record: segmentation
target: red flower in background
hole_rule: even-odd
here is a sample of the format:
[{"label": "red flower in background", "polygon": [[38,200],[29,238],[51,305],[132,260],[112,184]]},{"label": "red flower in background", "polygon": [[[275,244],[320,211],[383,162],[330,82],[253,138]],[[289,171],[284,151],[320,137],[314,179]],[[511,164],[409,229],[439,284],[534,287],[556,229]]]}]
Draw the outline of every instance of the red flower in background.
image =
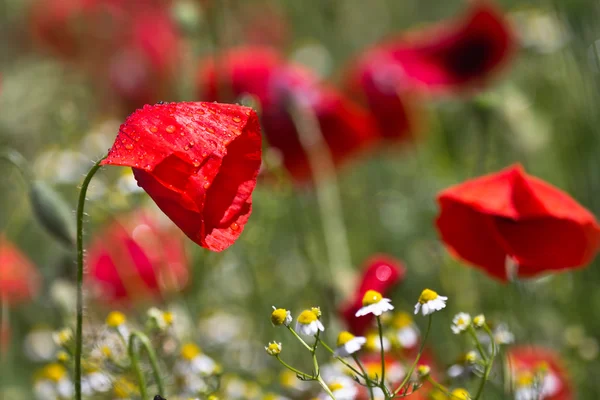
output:
[{"label": "red flower in background", "polygon": [[[374,77],[368,78],[368,71],[363,73],[362,79],[381,80],[385,82],[384,88],[391,84],[395,85],[396,91],[410,88],[414,88],[428,92],[462,90],[473,85],[479,85],[509,60],[516,46],[515,37],[508,22],[494,5],[486,1],[475,1],[465,17],[455,22],[448,22],[390,40],[367,53],[368,57],[382,63],[381,67],[373,66]],[[378,96],[383,96],[386,92],[379,88],[382,94],[375,92]]]},{"label": "red flower in background", "polygon": [[299,181],[311,179],[311,171],[306,154],[300,142],[296,128],[288,111],[292,99],[313,112],[318,120],[321,131],[335,164],[339,165],[368,146],[373,138],[373,120],[370,114],[344,96],[332,87],[323,83],[309,70],[301,66],[288,64],[273,51],[263,48],[244,48],[231,51],[216,60],[205,62],[198,75],[198,94],[203,100],[226,101],[234,101],[244,94],[251,94],[259,100],[262,112],[261,117],[262,125],[269,144],[280,152],[285,166],[295,180]]},{"label": "red flower in background", "polygon": [[597,252],[600,241],[600,229],[594,216],[565,193],[537,178],[527,175],[520,165],[515,165],[497,173],[470,180],[442,191],[437,197],[441,210],[437,220],[437,227],[443,241],[453,255],[483,270],[492,276],[503,280],[507,279],[506,263],[509,256],[518,266],[518,277],[528,277],[551,271],[559,271],[583,266],[591,261]]},{"label": "red flower in background", "polygon": [[138,185],[144,189],[168,217],[193,241],[210,250],[219,251],[226,249],[239,237],[251,213],[252,195],[261,161],[261,144],[260,127],[256,113],[250,108],[226,104],[191,102],[149,105],[131,114],[120,128],[119,133],[103,165],[131,166]]},{"label": "red flower in background", "polygon": [[160,297],[164,294],[184,288],[188,281],[188,267],[182,236],[177,231],[163,227],[154,216],[147,212],[133,214],[113,222],[95,237],[88,251],[87,264],[89,269],[88,280],[98,294],[98,300],[102,302],[128,301],[135,302]]},{"label": "red flower in background", "polygon": [[40,46],[51,51],[93,77],[99,90],[106,90],[106,80],[110,83],[111,95],[116,96],[129,110],[147,103],[153,103],[170,92],[176,69],[180,64],[182,39],[170,14],[169,7],[170,1],[151,0],[147,1],[103,0],[37,0],[32,6],[30,19],[33,37]]},{"label": "red flower in background", "polygon": [[0,234],[0,299],[7,302],[8,305],[15,306],[29,301],[36,297],[39,291],[41,283],[41,277],[35,265],[13,244]]},{"label": "red flower in background", "polygon": [[373,320],[373,316],[369,315],[358,317],[355,316],[356,312],[362,307],[362,301],[365,294],[368,290],[374,290],[385,296],[390,290],[395,285],[403,280],[405,273],[405,268],[401,262],[389,256],[380,254],[381,255],[375,255],[365,261],[363,274],[354,297],[345,305],[340,309],[341,317],[345,322],[348,327],[349,331],[356,335],[363,335],[369,327]]},{"label": "red flower in background", "polygon": [[[543,400],[570,400],[574,398],[574,395],[572,386],[558,354],[553,350],[537,346],[527,347],[523,346],[510,348],[507,356],[510,360],[510,366],[516,388],[515,387],[516,396],[521,391],[524,398],[536,398]],[[527,397],[526,394],[532,394]]]}]

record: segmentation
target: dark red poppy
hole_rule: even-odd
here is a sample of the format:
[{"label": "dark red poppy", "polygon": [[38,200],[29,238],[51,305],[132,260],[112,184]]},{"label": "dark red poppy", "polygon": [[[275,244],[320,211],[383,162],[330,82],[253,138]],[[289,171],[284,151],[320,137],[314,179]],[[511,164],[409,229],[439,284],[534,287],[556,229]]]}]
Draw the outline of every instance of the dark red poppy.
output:
[{"label": "dark red poppy", "polygon": [[292,102],[311,110],[319,123],[320,129],[335,164],[339,166],[353,155],[368,147],[374,137],[373,130],[374,122],[370,114],[344,96],[332,87],[322,82],[309,70],[301,66],[288,64],[276,53],[271,50],[263,48],[245,48],[230,51],[215,61],[204,62],[198,76],[198,94],[203,100],[234,101],[244,94],[254,95],[261,104],[261,122],[269,145],[280,152],[285,166],[295,180],[300,181],[310,179],[311,169],[305,152],[300,142],[296,128],[289,112]]},{"label": "dark red poppy", "polygon": [[27,302],[35,298],[39,291],[41,282],[41,277],[35,265],[30,261],[28,257],[24,254],[13,244],[0,233],[0,300],[5,301],[8,305],[13,306]]},{"label": "dark red poppy", "polygon": [[188,267],[182,235],[171,227],[162,226],[159,220],[149,212],[139,212],[114,221],[95,237],[88,251],[87,263],[89,270],[88,278],[93,291],[100,302],[128,301],[135,302],[159,297],[170,292],[182,289],[188,281]]},{"label": "dark red poppy", "polygon": [[[574,398],[574,391],[568,375],[558,354],[554,350],[538,346],[519,346],[510,348],[507,355],[510,361],[510,365],[516,392],[523,391],[523,395],[527,393],[532,393],[541,400],[570,400]],[[522,398],[534,398],[534,396],[530,396]]]},{"label": "dark red poppy", "polygon": [[373,79],[377,82],[382,81],[387,85],[391,83],[395,84],[395,92],[409,88],[421,90],[428,92],[462,90],[481,84],[509,60],[516,46],[515,37],[510,25],[501,12],[490,1],[475,1],[465,17],[457,21],[447,22],[390,40],[372,50],[367,56],[383,63],[381,68],[374,67]]},{"label": "dark red poppy", "polygon": [[519,277],[531,277],[545,272],[565,270],[583,266],[590,262],[597,252],[600,241],[600,229],[595,217],[567,194],[543,181],[526,174],[521,165],[514,165],[497,173],[470,180],[442,191],[437,197],[441,210],[437,220],[437,227],[443,241],[453,255],[501,280],[507,280],[507,261],[514,260]]},{"label": "dark red poppy", "polygon": [[389,293],[392,287],[403,280],[405,273],[405,268],[401,262],[387,255],[379,254],[368,258],[363,265],[364,270],[358,287],[353,298],[348,301],[340,310],[341,317],[348,327],[349,331],[356,335],[363,335],[370,326],[373,320],[373,315],[369,315],[358,317],[355,316],[356,312],[362,307],[362,301],[365,294],[368,290],[374,290],[380,293],[384,296]]},{"label": "dark red poppy", "polygon": [[261,137],[257,114],[251,108],[227,104],[192,102],[147,105],[130,115],[121,127],[117,137],[103,165],[131,166],[138,185],[144,189],[168,217],[193,241],[210,250],[219,251],[226,249],[239,237],[251,213],[252,195],[261,161]]}]

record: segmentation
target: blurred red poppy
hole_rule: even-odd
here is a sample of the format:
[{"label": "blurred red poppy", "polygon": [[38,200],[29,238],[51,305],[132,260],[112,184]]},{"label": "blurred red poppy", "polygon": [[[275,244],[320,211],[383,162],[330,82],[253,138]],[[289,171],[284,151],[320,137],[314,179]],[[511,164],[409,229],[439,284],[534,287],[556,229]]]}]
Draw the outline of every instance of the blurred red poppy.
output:
[{"label": "blurred red poppy", "polygon": [[[458,21],[447,22],[390,40],[383,44],[377,46],[367,54],[372,66],[371,76],[366,72],[362,72],[363,85],[381,96],[410,88],[430,92],[463,90],[484,83],[490,76],[509,60],[516,47],[515,36],[508,22],[500,11],[489,1],[474,1],[466,16]],[[368,79],[381,86],[374,89],[368,87]]]},{"label": "blurred red poppy", "polygon": [[567,194],[537,178],[527,175],[520,165],[514,165],[497,173],[477,178],[446,189],[437,196],[441,210],[437,220],[437,227],[443,241],[453,255],[483,270],[492,276],[502,280],[507,280],[507,261],[515,261],[519,277],[531,277],[545,272],[565,270],[583,266],[590,262],[597,252],[600,241],[600,229],[595,217]]},{"label": "blurred red poppy", "polygon": [[39,0],[33,3],[31,11],[31,29],[35,40],[39,44],[90,75],[98,85],[98,90],[106,90],[108,80],[111,97],[115,97],[129,110],[147,103],[153,103],[170,92],[176,69],[180,64],[182,40],[168,9],[170,1],[150,0]]},{"label": "blurred red poppy", "polygon": [[157,218],[148,212],[138,212],[114,221],[95,237],[88,251],[87,263],[89,271],[87,276],[94,293],[99,301],[111,303],[116,301],[137,302],[161,297],[165,294],[182,289],[188,283],[188,263],[186,258],[182,235],[173,229],[162,226]]},{"label": "blurred red poppy", "polygon": [[30,261],[28,257],[24,254],[13,244],[0,233],[0,300],[5,301],[9,306],[13,306],[28,302],[37,296],[40,288],[41,281],[41,277],[35,265]]},{"label": "blurred red poppy", "polygon": [[517,398],[534,398],[542,400],[570,400],[575,397],[572,385],[558,354],[554,350],[537,346],[520,346],[509,348],[507,356],[510,361],[510,367],[515,385],[515,394]]},{"label": "blurred red poppy", "polygon": [[121,127],[117,137],[103,165],[131,166],[138,185],[144,189],[168,217],[193,241],[210,250],[219,251],[226,249],[239,237],[251,213],[252,195],[261,161],[261,137],[257,114],[251,108],[227,104],[192,102],[147,105],[130,115]]},{"label": "blurred red poppy", "polygon": [[285,167],[296,181],[310,180],[311,170],[305,151],[302,146],[295,126],[289,112],[290,105],[296,103],[312,111],[319,123],[320,129],[335,164],[339,166],[353,155],[368,147],[374,137],[374,121],[369,113],[348,99],[332,87],[322,82],[309,70],[298,65],[287,64],[275,51],[264,48],[248,47],[230,51],[218,59],[204,62],[198,76],[198,94],[203,100],[226,101],[234,101],[244,94],[254,95],[261,104],[261,122],[269,145],[281,153]]},{"label": "blurred red poppy", "polygon": [[353,299],[351,299],[340,309],[341,317],[348,327],[349,331],[356,335],[363,335],[370,326],[373,320],[373,316],[371,314],[359,317],[355,316],[356,312],[363,306],[362,301],[365,294],[368,290],[374,290],[381,293],[384,296],[389,293],[392,287],[403,280],[405,273],[405,268],[401,262],[389,256],[381,254],[377,254],[367,259],[363,265],[364,270],[360,282]]}]

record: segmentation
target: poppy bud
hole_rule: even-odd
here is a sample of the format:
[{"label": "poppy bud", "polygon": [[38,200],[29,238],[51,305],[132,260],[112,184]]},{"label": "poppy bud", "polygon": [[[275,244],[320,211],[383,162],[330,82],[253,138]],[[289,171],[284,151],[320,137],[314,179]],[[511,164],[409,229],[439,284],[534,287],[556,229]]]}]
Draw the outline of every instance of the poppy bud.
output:
[{"label": "poppy bud", "polygon": [[65,246],[70,247],[74,245],[75,241],[73,218],[70,208],[54,189],[42,181],[33,181],[30,188],[29,197],[31,206],[38,221],[46,231]]}]

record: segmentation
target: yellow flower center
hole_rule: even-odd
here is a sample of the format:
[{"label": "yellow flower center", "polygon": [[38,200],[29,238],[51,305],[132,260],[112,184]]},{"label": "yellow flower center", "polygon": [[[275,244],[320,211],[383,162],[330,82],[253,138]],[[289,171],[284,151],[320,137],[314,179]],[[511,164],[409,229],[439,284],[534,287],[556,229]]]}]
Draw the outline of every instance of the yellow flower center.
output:
[{"label": "yellow flower center", "polygon": [[458,388],[453,390],[451,394],[451,398],[455,400],[468,400],[471,398],[468,391],[462,388]]},{"label": "yellow flower center", "polygon": [[404,312],[400,312],[395,315],[392,323],[395,328],[400,329],[407,327],[412,325],[413,321],[412,317],[408,313]]},{"label": "yellow flower center", "polygon": [[274,310],[271,315],[271,321],[273,325],[278,326],[284,324],[285,320],[286,320],[288,311],[285,309],[280,308]]},{"label": "yellow flower center", "polygon": [[195,344],[193,343],[187,343],[182,346],[180,353],[182,358],[189,361],[193,360],[196,356],[198,356],[201,352],[200,348]]},{"label": "yellow flower center", "polygon": [[457,325],[460,326],[465,324],[465,320],[461,317],[459,317],[457,321]]},{"label": "yellow flower center", "polygon": [[378,350],[378,346],[380,346],[380,339],[378,333],[370,332],[371,333],[367,333],[366,338],[365,348],[370,351],[373,351]]},{"label": "yellow flower center", "polygon": [[113,389],[115,397],[119,399],[127,399],[137,392],[137,388],[133,383],[126,379],[121,377],[117,379],[114,383],[114,389]]},{"label": "yellow flower center", "polygon": [[368,376],[373,379],[376,377],[381,377],[381,364],[379,363],[370,363],[366,365],[365,364],[365,368]]},{"label": "yellow flower center", "polygon": [[174,318],[174,317],[173,313],[169,312],[164,312],[163,314],[163,318],[165,322],[168,326],[172,325]]},{"label": "yellow flower center", "polygon": [[285,387],[292,388],[294,387],[297,380],[296,374],[291,371],[286,369],[287,370],[282,371],[280,375],[280,379],[279,380],[281,385]]},{"label": "yellow flower center", "polygon": [[305,310],[299,315],[298,320],[298,322],[304,325],[308,325],[318,319],[316,315],[313,311],[309,310]]},{"label": "yellow flower center", "polygon": [[103,356],[107,358],[110,358],[112,355],[112,351],[110,347],[106,345],[102,346],[101,345],[100,351]]},{"label": "yellow flower center", "polygon": [[126,318],[124,314],[118,311],[113,311],[108,314],[108,315],[106,319],[106,323],[109,327],[113,328],[117,328],[118,327],[126,322]]},{"label": "yellow flower center", "polygon": [[364,307],[365,306],[366,306],[378,303],[382,300],[382,296],[379,292],[372,290],[368,290],[365,294],[362,301]]},{"label": "yellow flower center", "polygon": [[340,347],[344,345],[351,340],[355,338],[355,336],[350,333],[346,331],[342,331],[338,336],[337,341],[337,346]]},{"label": "yellow flower center", "polygon": [[58,332],[56,337],[59,345],[63,346],[69,342],[72,338],[72,332],[71,330],[67,328],[68,329],[62,329],[62,330]]},{"label": "yellow flower center", "polygon": [[277,355],[281,353],[281,346],[279,343],[273,342],[271,344],[270,342],[267,348],[267,353],[270,355]]},{"label": "yellow flower center", "polygon": [[521,371],[517,374],[516,381],[516,386],[519,387],[530,387],[534,385],[534,380],[535,378],[533,374],[529,371]]},{"label": "yellow flower center", "polygon": [[51,363],[44,367],[42,371],[41,376],[46,379],[50,380],[54,382],[58,382],[64,378],[67,372],[66,368],[62,364],[56,363]]},{"label": "yellow flower center", "polygon": [[431,368],[427,365],[419,365],[417,369],[417,372],[419,376],[424,377],[428,376],[430,374]]},{"label": "yellow flower center", "polygon": [[70,358],[69,354],[67,352],[63,351],[59,351],[56,357],[59,362],[64,363],[68,362]]},{"label": "yellow flower center", "polygon": [[435,300],[438,296],[438,295],[435,291],[428,289],[424,289],[426,290],[423,290],[418,300],[420,304],[424,304],[430,301]]},{"label": "yellow flower center", "polygon": [[321,317],[322,313],[320,309],[320,307],[312,307],[311,310],[311,312],[313,312],[317,318],[317,319]]},{"label": "yellow flower center", "polygon": [[344,388],[342,384],[337,382],[331,383],[333,384],[328,385],[329,389],[333,392],[334,391],[340,390]]}]

